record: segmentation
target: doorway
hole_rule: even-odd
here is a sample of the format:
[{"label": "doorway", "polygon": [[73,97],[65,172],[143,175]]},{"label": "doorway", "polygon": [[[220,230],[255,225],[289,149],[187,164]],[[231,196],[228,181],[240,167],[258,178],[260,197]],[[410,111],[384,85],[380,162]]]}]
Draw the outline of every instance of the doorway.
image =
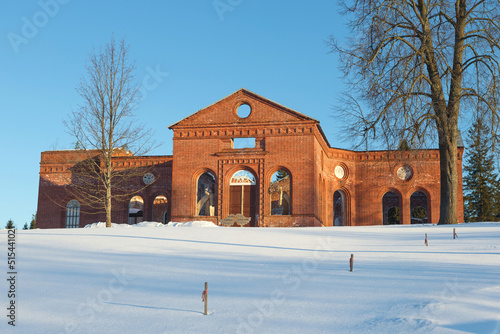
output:
[{"label": "doorway", "polygon": [[233,174],[230,180],[230,189],[229,193],[230,197],[229,210],[229,214],[235,215],[240,214],[250,219],[250,223],[244,226],[256,226],[257,200],[257,186],[255,176],[250,172],[246,170],[240,170]]}]

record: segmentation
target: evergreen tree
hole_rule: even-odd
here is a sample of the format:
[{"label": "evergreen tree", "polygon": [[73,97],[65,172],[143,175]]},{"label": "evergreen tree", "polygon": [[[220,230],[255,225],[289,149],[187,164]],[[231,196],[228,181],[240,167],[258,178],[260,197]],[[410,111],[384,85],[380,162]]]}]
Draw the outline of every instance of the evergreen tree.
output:
[{"label": "evergreen tree", "polygon": [[280,181],[286,178],[287,176],[288,178],[288,173],[286,171],[282,170],[278,170],[276,174],[276,181]]},{"label": "evergreen tree", "polygon": [[464,211],[466,221],[476,222],[481,221],[491,221],[498,220],[497,216],[500,212],[500,181],[495,170],[493,151],[489,145],[490,141],[489,139],[490,129],[479,117],[468,131],[468,149],[466,153],[467,158],[464,165],[464,170],[466,174],[464,177]]},{"label": "evergreen tree", "polygon": [[400,224],[400,211],[399,207],[393,207],[388,210],[388,223],[389,225],[396,224]]},{"label": "evergreen tree", "polygon": [[13,223],[12,219],[9,219],[5,227],[7,229],[14,229],[15,227]]},{"label": "evergreen tree", "polygon": [[29,229],[35,229],[36,227],[37,213],[36,213],[32,215],[32,218]]},{"label": "evergreen tree", "polygon": [[28,230],[29,228],[27,223],[25,223],[23,227],[23,230]]}]

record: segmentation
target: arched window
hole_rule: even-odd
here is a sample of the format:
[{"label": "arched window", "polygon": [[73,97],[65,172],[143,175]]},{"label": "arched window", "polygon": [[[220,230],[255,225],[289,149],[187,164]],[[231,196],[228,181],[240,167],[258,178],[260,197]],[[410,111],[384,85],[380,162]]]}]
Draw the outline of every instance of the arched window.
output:
[{"label": "arched window", "polygon": [[164,224],[168,223],[167,219],[168,215],[168,201],[166,196],[160,195],[155,198],[153,204],[153,221],[157,222],[161,222]]},{"label": "arched window", "polygon": [[383,225],[400,224],[401,222],[401,211],[399,198],[398,194],[392,191],[388,191],[383,197]]},{"label": "arched window", "polygon": [[236,185],[234,186],[243,185],[256,185],[256,179],[252,172],[251,172],[247,170],[238,170],[240,171],[235,172],[231,178],[230,181],[230,185]]},{"label": "arched window", "polygon": [[284,170],[279,170],[272,175],[269,190],[271,205],[271,215],[291,215],[291,179],[289,174]]},{"label": "arched window", "polygon": [[334,204],[333,202],[334,212],[334,226],[345,226],[347,225],[346,221],[347,221],[346,216],[347,212],[346,211],[346,196],[343,190],[337,190],[334,194],[333,198]]},{"label": "arched window", "polygon": [[78,201],[76,200],[72,200],[68,202],[66,209],[66,228],[79,228],[80,214],[80,205]]},{"label": "arched window", "polygon": [[144,203],[143,199],[139,196],[133,196],[129,203],[129,211],[128,224],[136,224],[143,221],[143,217]]},{"label": "arched window", "polygon": [[410,198],[411,220],[411,224],[423,224],[428,223],[428,216],[427,195],[421,191],[417,191],[412,194]]},{"label": "arched window", "polygon": [[209,172],[205,172],[198,178],[197,187],[196,213],[196,215],[201,216],[216,216],[216,207],[215,203],[216,199],[216,187],[215,176]]}]

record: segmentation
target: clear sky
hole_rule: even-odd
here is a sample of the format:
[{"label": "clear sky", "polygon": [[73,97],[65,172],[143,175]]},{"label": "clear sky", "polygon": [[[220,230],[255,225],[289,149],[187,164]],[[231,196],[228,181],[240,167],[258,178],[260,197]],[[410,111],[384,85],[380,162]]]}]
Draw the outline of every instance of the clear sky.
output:
[{"label": "clear sky", "polygon": [[326,41],[333,32],[341,38],[345,30],[335,1],[325,0],[312,1],[214,0],[113,1],[79,0],[5,0],[0,11],[0,105],[2,125],[1,138],[2,147],[0,207],[0,227],[4,227],[8,219],[13,219],[18,228],[29,222],[37,207],[40,153],[47,150],[72,148],[72,138],[66,134],[62,122],[82,101],[74,89],[85,72],[85,62],[93,46],[98,47],[108,42],[113,33],[117,40],[124,39],[129,44],[131,57],[136,60],[138,82],[150,77],[151,72],[159,72],[156,82],[149,80],[150,88],[136,113],[148,127],[155,131],[156,140],[163,144],[151,154],[172,155],[172,134],[168,126],[239,89],[244,88],[319,120],[332,147],[350,148],[350,144],[338,140],[336,136],[341,125],[333,116],[332,107],[343,88],[336,55],[330,53]]}]

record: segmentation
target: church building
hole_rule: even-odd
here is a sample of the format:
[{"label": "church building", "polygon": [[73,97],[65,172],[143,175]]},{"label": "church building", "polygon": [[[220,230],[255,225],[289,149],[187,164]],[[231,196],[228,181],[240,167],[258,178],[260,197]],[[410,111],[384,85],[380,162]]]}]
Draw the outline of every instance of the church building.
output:
[{"label": "church building", "polygon": [[[395,151],[354,151],[331,147],[317,120],[244,89],[242,89],[168,127],[173,131],[173,154],[169,156],[134,156],[122,154],[116,156],[116,161],[126,168],[144,167],[145,172],[131,180],[127,187],[136,191],[129,198],[113,205],[112,219],[114,223],[132,224],[143,221],[170,222],[209,221],[222,226],[262,227],[341,226],[428,223],[437,223],[439,219],[440,195],[440,162],[438,149]],[[80,150],[64,150],[41,152],[37,228],[74,228],[105,220],[104,212],[94,211],[66,190],[72,185],[72,168],[88,156]],[[462,159],[464,148],[461,144],[458,150],[458,220],[463,223]]]}]

